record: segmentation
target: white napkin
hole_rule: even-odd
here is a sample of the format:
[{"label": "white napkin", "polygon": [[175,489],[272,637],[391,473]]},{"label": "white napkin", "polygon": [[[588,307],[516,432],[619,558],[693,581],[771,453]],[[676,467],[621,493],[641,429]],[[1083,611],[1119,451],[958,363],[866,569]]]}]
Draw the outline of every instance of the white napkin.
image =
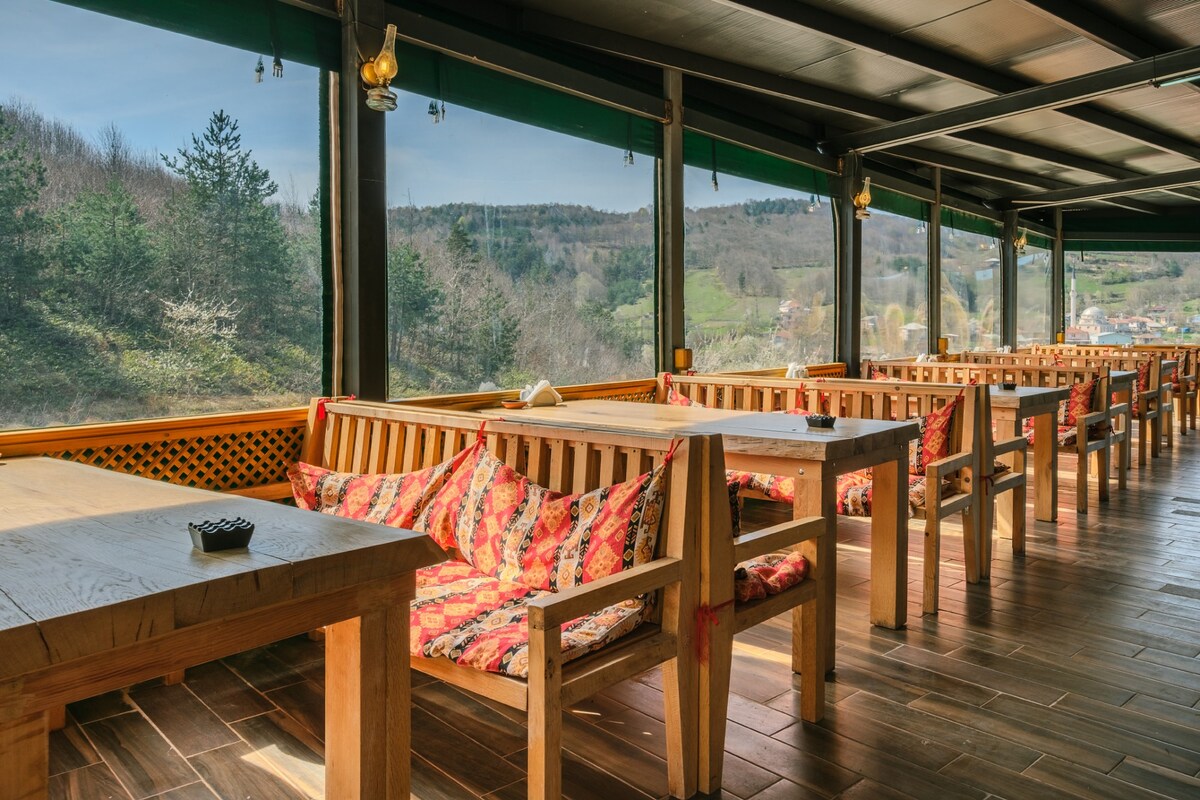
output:
[{"label": "white napkin", "polygon": [[808,376],[807,368],[802,364],[795,362],[790,362],[785,375],[786,378],[807,378]]},{"label": "white napkin", "polygon": [[541,380],[534,386],[527,385],[520,395],[520,399],[526,401],[529,406],[552,406],[562,402],[562,398],[547,380]]}]

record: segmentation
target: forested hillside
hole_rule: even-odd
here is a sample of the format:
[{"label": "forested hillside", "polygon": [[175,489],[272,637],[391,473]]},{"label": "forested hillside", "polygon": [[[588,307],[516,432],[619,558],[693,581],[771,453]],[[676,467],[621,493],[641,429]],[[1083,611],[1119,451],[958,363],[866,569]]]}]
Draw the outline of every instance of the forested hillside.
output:
[{"label": "forested hillside", "polygon": [[[109,125],[93,141],[25,106],[9,104],[0,115],[0,427],[19,427],[295,404],[320,391],[321,279],[318,207],[279,196],[277,181],[255,160],[252,142],[243,142],[236,121],[218,109],[185,146],[165,155],[135,153],[118,127]],[[491,205],[465,203],[390,209],[389,228],[387,342],[392,396],[518,386],[544,377],[561,384],[650,374],[653,370],[654,216],[650,207],[622,213],[564,204]],[[745,368],[830,358],[833,334],[833,225],[829,208],[804,199],[779,197],[685,211],[686,333],[700,369]],[[926,236],[913,221],[876,212],[863,228],[863,352],[891,352],[924,347]],[[1181,321],[1200,310],[1200,263],[1194,255],[1092,255],[1079,266],[1081,302],[1131,314],[1156,306]],[[984,343],[995,326],[993,240],[962,235],[943,239],[943,327],[960,345]],[[1017,320],[1047,314],[1044,255],[1033,260]]]}]

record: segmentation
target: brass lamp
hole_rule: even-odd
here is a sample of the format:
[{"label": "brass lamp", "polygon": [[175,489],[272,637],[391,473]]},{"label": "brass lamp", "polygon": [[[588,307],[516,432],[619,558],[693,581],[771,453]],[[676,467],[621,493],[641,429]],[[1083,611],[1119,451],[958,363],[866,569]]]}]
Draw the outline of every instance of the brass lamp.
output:
[{"label": "brass lamp", "polygon": [[1015,238],[1013,243],[1015,250],[1018,254],[1023,254],[1027,245],[1027,234],[1025,230],[1020,230],[1017,237]]},{"label": "brass lamp", "polygon": [[855,214],[855,218],[859,220],[865,220],[870,218],[868,207],[872,199],[870,189],[871,178],[867,176],[864,180],[862,190],[853,197],[853,202],[856,209]]},{"label": "brass lamp", "polygon": [[383,46],[376,57],[365,62],[359,71],[364,82],[368,87],[366,105],[373,110],[384,112],[395,110],[397,106],[397,95],[388,88],[391,80],[398,74],[398,64],[395,53],[396,25],[387,24]]}]

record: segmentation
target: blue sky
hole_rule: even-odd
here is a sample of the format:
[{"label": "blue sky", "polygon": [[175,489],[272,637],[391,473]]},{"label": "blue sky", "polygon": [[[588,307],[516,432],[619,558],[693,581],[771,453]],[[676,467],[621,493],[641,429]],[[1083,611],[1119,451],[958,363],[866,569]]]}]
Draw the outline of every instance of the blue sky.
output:
[{"label": "blue sky", "polygon": [[[287,62],[282,80],[270,76],[270,56],[264,81],[256,85],[253,72],[257,55],[44,0],[0,0],[0,104],[15,101],[29,104],[45,116],[67,123],[92,142],[107,124],[114,122],[137,152],[171,154],[190,143],[190,136],[203,130],[212,111],[222,109],[239,121],[243,144],[272,175],[285,199],[305,201],[318,186],[317,69]],[[629,211],[652,203],[653,159],[637,155],[634,167],[624,167],[620,150],[449,105],[445,122],[433,126],[426,112],[429,98],[401,94],[400,107],[388,115],[388,203],[421,206],[458,202],[503,204],[578,203],[608,210]],[[693,207],[731,204],[764,197],[799,197],[798,193],[727,176],[720,178],[720,192],[713,192],[709,172],[690,168],[685,177],[686,204]]]}]

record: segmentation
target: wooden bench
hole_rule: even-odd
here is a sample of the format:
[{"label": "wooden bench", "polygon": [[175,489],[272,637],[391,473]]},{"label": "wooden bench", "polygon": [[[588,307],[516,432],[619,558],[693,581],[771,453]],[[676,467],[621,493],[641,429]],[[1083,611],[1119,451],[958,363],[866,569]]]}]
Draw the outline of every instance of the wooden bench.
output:
[{"label": "wooden bench", "polygon": [[[1109,496],[1109,466],[1111,449],[1114,442],[1121,444],[1120,432],[1113,432],[1111,424],[1113,415],[1127,413],[1127,404],[1111,404],[1109,368],[1079,368],[1052,366],[1020,366],[996,364],[948,363],[919,363],[905,359],[872,361],[873,368],[890,377],[921,382],[928,382],[993,385],[1011,381],[1020,386],[1041,387],[1068,387],[1073,384],[1097,378],[1101,381],[1093,411],[1086,416],[1087,426],[1108,425],[1110,430],[1101,438],[1077,438],[1073,444],[1059,447],[1061,451],[1077,455],[1076,480],[1077,513],[1086,514],[1088,510],[1088,463],[1090,455],[1097,463],[1098,500],[1105,503]],[[1128,448],[1118,446],[1118,479],[1123,489],[1127,465]]]},{"label": "wooden bench", "polygon": [[[955,414],[950,437],[949,456],[926,466],[925,501],[914,510],[925,522],[923,611],[936,614],[938,604],[941,521],[954,513],[962,513],[966,576],[970,584],[979,581],[981,536],[991,537],[995,498],[1005,493],[1023,522],[1025,501],[1025,470],[996,477],[992,472],[996,456],[1025,450],[1026,442],[1021,436],[994,444],[991,435],[990,397],[985,387],[844,379],[757,377],[727,374],[671,376],[671,387],[694,403],[714,408],[761,412],[804,411],[847,417],[888,420],[924,415],[961,400],[960,413]],[[659,376],[663,397],[668,391],[665,375]],[[951,487],[944,497],[939,489],[944,485]]]},{"label": "wooden bench", "polygon": [[[802,716],[811,722],[822,718],[824,701],[823,596],[822,565],[816,545],[826,528],[820,517],[785,523],[766,530],[732,537],[720,436],[694,435],[682,438],[670,464],[667,502],[658,540],[659,555],[652,563],[529,602],[530,660],[528,681],[460,666],[444,658],[414,658],[412,668],[529,713],[529,797],[558,797],[560,782],[560,732],[562,708],[659,664],[663,664],[670,790],[678,798],[719,787],[734,631],[792,609],[794,626],[793,669],[802,673]],[[477,434],[481,417],[477,414],[374,403],[313,401],[304,451],[307,462],[347,472],[407,472],[437,464],[464,448]],[[672,445],[671,437],[594,430],[566,429],[508,421],[486,423],[487,448],[512,468],[554,491],[579,493],[638,476],[662,462]],[[647,592],[657,592],[656,621],[584,657],[562,664],[558,643],[559,625],[591,611]],[[734,564],[798,543],[809,544],[810,578],[782,592],[750,603],[733,604]],[[700,629],[710,637],[710,657],[702,661],[694,651]],[[712,616],[727,623],[708,627]]]}]

